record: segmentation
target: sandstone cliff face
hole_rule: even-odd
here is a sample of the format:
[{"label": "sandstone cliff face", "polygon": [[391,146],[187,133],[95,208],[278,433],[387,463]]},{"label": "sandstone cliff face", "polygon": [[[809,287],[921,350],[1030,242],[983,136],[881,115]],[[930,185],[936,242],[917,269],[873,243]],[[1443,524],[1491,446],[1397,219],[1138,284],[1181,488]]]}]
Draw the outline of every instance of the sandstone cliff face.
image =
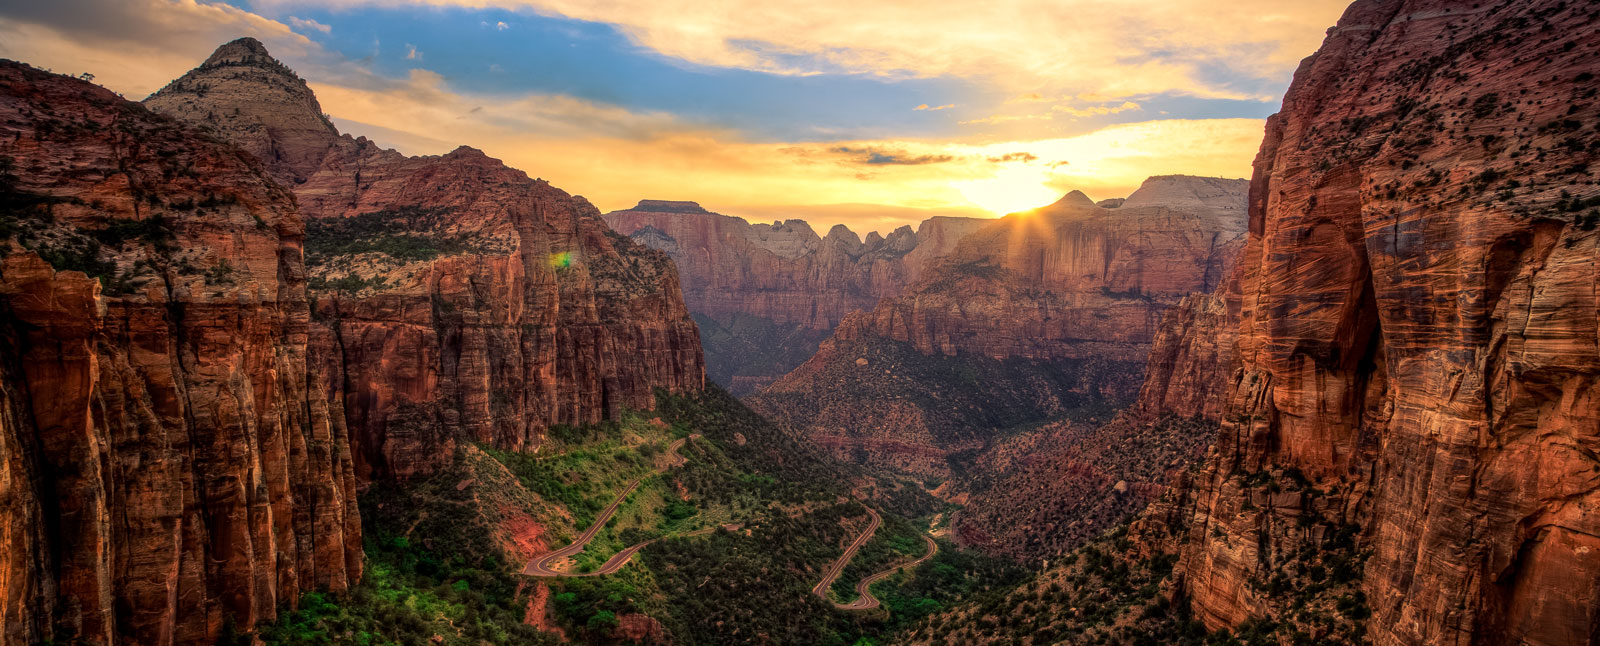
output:
[{"label": "sandstone cliff face", "polygon": [[[1269,120],[1250,192],[1250,239],[1241,261],[1239,355],[1242,369],[1232,382],[1215,455],[1187,491],[1196,500],[1179,568],[1196,612],[1210,627],[1231,625],[1284,603],[1259,584],[1306,546],[1315,550],[1331,539],[1306,518],[1331,517],[1357,528],[1366,566],[1360,580],[1373,614],[1366,626],[1374,644],[1585,644],[1600,635],[1600,462],[1594,457],[1600,428],[1596,223],[1600,218],[1593,157],[1600,148],[1595,78],[1600,69],[1599,17],[1592,5],[1551,0],[1465,2],[1362,0],[1351,6],[1318,53],[1303,63],[1278,115]],[[1252,481],[1284,476],[1309,480],[1307,489],[1265,494]]]},{"label": "sandstone cliff face", "polygon": [[1164,311],[1190,293],[1208,292],[1220,282],[1244,238],[1244,181],[1186,177],[1153,177],[1116,209],[1102,208],[1076,190],[1051,206],[1006,217],[968,236],[916,284],[864,314],[845,320],[834,337],[843,340],[878,337],[907,342],[925,353],[951,355],[966,353],[995,358],[1013,357],[1046,358],[1096,356],[1143,362]]},{"label": "sandstone cliff face", "polygon": [[917,279],[931,260],[948,253],[963,236],[991,221],[977,218],[937,217],[925,221],[914,231],[907,225],[884,237],[871,233],[865,241],[842,225],[835,226],[824,236],[818,236],[803,219],[752,225],[743,219],[709,212],[693,202],[643,200],[634,208],[605,214],[613,229],[671,256],[679,269],[687,306],[700,319],[711,376],[741,395],[789,371],[814,353],[818,344],[849,312],[872,308],[880,299],[892,296]]},{"label": "sandstone cliff face", "polygon": [[312,589],[343,590],[360,578],[362,563],[353,466],[340,411],[331,409],[307,356],[309,318],[301,253],[302,223],[291,196],[240,150],[83,82],[3,61],[0,71],[0,343],[0,641],[159,644],[212,643],[229,623],[246,631]]},{"label": "sandstone cliff face", "polygon": [[408,478],[437,469],[461,439],[524,451],[536,448],[549,425],[587,423],[615,417],[624,408],[651,409],[656,387],[678,392],[701,389],[705,373],[696,327],[685,308],[670,258],[611,232],[592,205],[467,147],[438,157],[408,157],[325,127],[309,89],[254,41],[245,39],[225,45],[204,64],[145,101],[152,109],[192,123],[213,123],[220,134],[252,150],[289,182],[308,223],[306,255],[317,323],[312,332],[313,355],[326,368],[328,397],[345,408],[360,475]]},{"label": "sandstone cliff face", "polygon": [[[1100,207],[1077,191],[1048,207],[1005,217],[969,234],[899,295],[882,300],[874,309],[849,315],[814,357],[751,399],[751,407],[796,426],[840,457],[912,473],[947,476],[950,457],[983,450],[996,431],[1067,417],[1096,428],[1139,393],[1144,364],[1168,308],[1183,303],[1188,294],[1216,289],[1244,239],[1245,181],[1186,177],[1156,177],[1115,208]],[[1176,348],[1186,337],[1173,331],[1166,353],[1175,370],[1221,358],[1228,346]],[[1199,397],[1178,393],[1187,381],[1172,393],[1173,400]]]},{"label": "sandstone cliff face", "polygon": [[1134,412],[1147,417],[1169,415],[1219,420],[1236,367],[1240,300],[1236,284],[1230,291],[1224,283],[1222,291],[1189,295],[1168,311],[1152,342]]}]

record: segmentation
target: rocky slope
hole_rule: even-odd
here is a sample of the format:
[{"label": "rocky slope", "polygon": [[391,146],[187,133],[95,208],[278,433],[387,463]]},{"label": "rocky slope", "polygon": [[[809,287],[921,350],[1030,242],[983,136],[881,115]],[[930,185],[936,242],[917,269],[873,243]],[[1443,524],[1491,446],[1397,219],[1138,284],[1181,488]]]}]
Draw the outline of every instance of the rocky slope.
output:
[{"label": "rocky slope", "polygon": [[1225,393],[1235,371],[1239,297],[1237,281],[1227,281],[1211,293],[1193,293],[1168,310],[1154,337],[1138,400],[1104,424],[1095,419],[1052,423],[995,441],[962,471],[968,498],[954,522],[957,538],[964,544],[1022,561],[1052,562],[1155,501],[1183,471],[1204,458],[1206,448],[1214,441]]},{"label": "rocky slope", "polygon": [[916,230],[904,225],[885,238],[870,232],[865,240],[841,224],[834,227],[824,236],[818,236],[804,220],[751,224],[743,219],[709,212],[693,202],[643,200],[635,208],[608,213],[604,216],[613,229],[651,247],[669,253],[679,269],[686,304],[700,322],[710,376],[739,394],[748,393],[790,370],[814,353],[818,344],[850,312],[869,308],[915,281],[931,260],[949,252],[962,237],[990,221],[976,218],[938,217],[923,221]]},{"label": "rocky slope", "polygon": [[293,200],[249,154],[90,84],[0,61],[0,499],[0,641],[11,643],[212,644],[229,626],[247,631],[314,589],[344,590],[362,575],[361,527],[354,500],[356,484],[341,411],[330,407],[315,362],[307,360],[310,323],[301,253],[303,223]]},{"label": "rocky slope", "polygon": [[[813,358],[751,399],[753,406],[802,430],[843,457],[898,470],[944,477],[949,455],[983,448],[997,431],[1064,417],[1095,425],[1108,418],[1110,409],[1133,400],[1139,391],[1143,366],[1166,311],[1192,293],[1209,291],[1219,285],[1244,237],[1245,181],[1173,176],[1152,178],[1116,208],[1101,207],[1076,191],[1049,207],[1007,216],[967,235],[900,295],[882,300],[874,309],[848,316]],[[1202,349],[1172,357],[1181,362]]]},{"label": "rocky slope", "polygon": [[1366,628],[1374,644],[1595,644],[1600,604],[1600,463],[1594,455],[1600,430],[1596,225],[1600,218],[1594,155],[1600,151],[1599,42],[1600,15],[1591,4],[1548,0],[1464,2],[1360,0],[1349,8],[1317,54],[1302,63],[1280,113],[1269,121],[1251,185],[1250,238],[1241,260],[1239,354],[1242,370],[1231,382],[1214,457],[1188,488],[1194,508],[1177,516],[1185,529],[1179,573],[1197,616],[1212,628],[1237,625],[1252,616],[1284,617],[1293,598],[1271,584],[1276,574],[1339,541],[1316,520],[1330,518],[1355,532],[1360,587],[1372,610]]},{"label": "rocky slope", "polygon": [[292,189],[307,220],[306,256],[317,324],[312,331],[313,354],[325,370],[330,399],[345,407],[360,474],[408,477],[436,470],[458,440],[524,450],[536,449],[547,426],[613,419],[623,408],[648,409],[654,405],[653,388],[680,392],[700,389],[705,379],[701,349],[669,258],[610,231],[592,205],[467,147],[437,157],[410,157],[334,131],[304,83],[250,38],[220,47],[205,63],[145,100],[150,109],[209,128],[260,156]]}]

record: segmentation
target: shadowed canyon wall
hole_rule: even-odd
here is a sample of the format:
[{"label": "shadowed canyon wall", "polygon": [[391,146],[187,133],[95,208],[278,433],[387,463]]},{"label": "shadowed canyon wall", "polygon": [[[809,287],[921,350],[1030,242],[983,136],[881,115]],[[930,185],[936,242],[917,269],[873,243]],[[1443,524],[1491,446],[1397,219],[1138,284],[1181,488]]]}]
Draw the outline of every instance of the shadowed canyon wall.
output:
[{"label": "shadowed canyon wall", "polygon": [[836,225],[824,236],[818,236],[804,220],[751,224],[743,219],[709,212],[693,202],[642,200],[635,208],[608,213],[605,220],[617,231],[671,256],[680,271],[686,304],[700,322],[710,376],[736,394],[746,394],[764,386],[810,357],[843,317],[856,310],[869,309],[914,281],[931,260],[949,252],[963,236],[991,221],[977,218],[938,217],[923,221],[916,230],[904,225],[886,237],[870,232],[864,241],[844,225]]},{"label": "shadowed canyon wall", "polygon": [[206,62],[145,101],[149,108],[204,127],[256,154],[293,191],[308,224],[306,255],[313,305],[312,355],[324,367],[329,398],[345,409],[357,457],[357,475],[408,477],[433,471],[461,440],[526,451],[536,447],[548,425],[589,423],[615,417],[623,408],[651,409],[656,387],[681,392],[701,389],[705,378],[700,345],[669,258],[612,232],[592,205],[465,146],[444,156],[410,157],[337,132],[323,116],[309,87],[250,38],[220,47]]},{"label": "shadowed canyon wall", "polygon": [[228,624],[247,630],[312,589],[344,590],[362,575],[361,528],[355,504],[355,477],[341,412],[330,407],[315,362],[307,361],[311,324],[301,254],[303,224],[291,194],[274,182],[254,159],[229,145],[87,83],[0,61],[0,642],[212,644]]},{"label": "shadowed canyon wall", "polygon": [[[1554,0],[1461,2],[1361,0],[1349,8],[1318,53],[1303,62],[1279,114],[1269,120],[1250,189],[1250,237],[1239,265],[1239,366],[1222,407],[1222,430],[1210,461],[1186,488],[1193,505],[1179,569],[1196,614],[1211,628],[1234,625],[1280,604],[1263,581],[1297,554],[1330,541],[1313,518],[1330,518],[1356,530],[1364,567],[1359,581],[1373,614],[1366,626],[1374,644],[1590,644],[1600,632],[1600,488],[1597,323],[1597,245],[1600,199],[1593,158],[1600,147],[1595,76],[1600,73],[1600,15],[1592,4]],[[1304,480],[1301,488],[1272,492],[1251,484],[1274,479]]]}]

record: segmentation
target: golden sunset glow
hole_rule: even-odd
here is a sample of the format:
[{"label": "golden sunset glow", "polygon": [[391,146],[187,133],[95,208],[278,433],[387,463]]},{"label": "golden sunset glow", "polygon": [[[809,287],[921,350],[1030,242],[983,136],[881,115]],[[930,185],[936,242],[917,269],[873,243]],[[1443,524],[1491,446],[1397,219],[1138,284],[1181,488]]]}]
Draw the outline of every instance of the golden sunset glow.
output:
[{"label": "golden sunset glow", "polygon": [[967,201],[993,214],[1001,215],[1033,208],[1050,203],[1059,197],[1059,193],[1048,185],[1049,170],[1027,167],[1000,168],[991,177],[953,182],[953,186]]},{"label": "golden sunset glow", "polygon": [[1100,199],[1125,196],[1152,174],[1246,177],[1267,115],[1299,58],[1309,54],[1343,2],[1278,3],[1254,0],[1220,6],[1177,0],[1141,0],[1114,7],[1082,0],[955,4],[930,12],[923,3],[835,1],[706,12],[683,0],[595,3],[572,0],[339,0],[331,4],[285,0],[242,4],[192,0],[130,0],[101,7],[106,19],[85,25],[72,9],[45,3],[0,18],[0,54],[61,71],[94,73],[96,81],[137,100],[198,63],[218,44],[243,35],[255,36],[304,77],[340,130],[410,154],[440,154],[466,144],[612,211],[644,199],[695,200],[715,211],[758,219],[805,218],[820,230],[841,222],[861,233],[888,230],[935,215],[995,216],[1048,204],[1074,188]]}]

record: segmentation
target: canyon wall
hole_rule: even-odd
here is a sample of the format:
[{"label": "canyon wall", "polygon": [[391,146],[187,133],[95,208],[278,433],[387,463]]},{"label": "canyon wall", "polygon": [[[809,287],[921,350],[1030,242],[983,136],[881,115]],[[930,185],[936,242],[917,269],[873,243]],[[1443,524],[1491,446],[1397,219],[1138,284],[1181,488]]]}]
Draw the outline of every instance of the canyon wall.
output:
[{"label": "canyon wall", "polygon": [[[994,433],[1055,419],[1098,425],[1139,394],[1145,363],[1167,311],[1191,294],[1216,290],[1245,239],[1245,181],[1178,176],[1152,177],[1128,199],[1101,207],[1077,191],[1044,208],[1007,216],[967,235],[898,295],[884,299],[873,309],[848,315],[814,357],[749,400],[754,408],[800,429],[839,457],[915,474],[948,477],[950,457],[985,449]],[[1226,343],[1214,349],[1170,350],[1174,370],[1220,358]],[[1172,398],[1198,399],[1198,394],[1182,395],[1174,388]]]},{"label": "canyon wall", "polygon": [[247,631],[314,589],[343,591],[362,575],[361,526],[355,503],[356,482],[341,411],[330,406],[307,344],[312,334],[301,253],[303,224],[292,197],[247,153],[88,83],[0,61],[0,642],[13,643],[211,644],[230,627]]},{"label": "canyon wall", "polygon": [[206,128],[256,154],[293,192],[307,221],[306,257],[313,304],[312,354],[323,366],[329,399],[345,409],[360,476],[406,477],[432,472],[450,458],[455,443],[468,440],[521,451],[536,448],[549,425],[590,423],[613,418],[625,408],[652,409],[655,387],[681,393],[703,388],[704,365],[696,327],[684,305],[676,273],[669,257],[612,232],[592,205],[465,146],[443,156],[409,157],[339,133],[327,122],[308,86],[250,38],[220,47],[205,63],[145,100],[150,109]]},{"label": "canyon wall", "polygon": [[[1600,641],[1600,459],[1597,249],[1600,197],[1594,162],[1600,143],[1596,74],[1600,74],[1600,15],[1591,4],[1550,0],[1447,2],[1436,0],[1359,0],[1347,10],[1318,53],[1303,62],[1278,114],[1269,120],[1250,189],[1249,240],[1240,262],[1238,357],[1212,458],[1184,491],[1193,502],[1178,564],[1184,591],[1208,628],[1231,626],[1288,602],[1265,582],[1302,555],[1320,553],[1340,541],[1319,518],[1350,529],[1363,565],[1357,580],[1372,614],[1365,627],[1374,644],[1591,644]],[[1269,481],[1299,481],[1291,488],[1260,489]]]},{"label": "canyon wall", "polygon": [[1076,358],[1095,356],[1143,363],[1164,311],[1191,293],[1210,291],[1221,282],[1244,237],[1244,181],[1179,176],[1151,177],[1120,206],[1104,209],[1076,190],[1051,206],[1008,216],[967,236],[922,279],[896,297],[842,323],[834,337],[844,342],[872,336],[908,343],[923,353],[951,356],[962,353],[991,357]]},{"label": "canyon wall", "polygon": [[604,218],[616,230],[641,243],[670,254],[679,270],[686,304],[700,322],[710,376],[740,395],[751,392],[790,370],[814,353],[818,344],[848,313],[869,308],[915,281],[931,260],[949,252],[963,236],[991,221],[977,218],[937,217],[923,221],[916,230],[904,225],[885,238],[872,231],[864,240],[842,224],[834,226],[825,236],[818,236],[804,220],[751,224],[744,219],[709,212],[693,202],[643,200],[635,208],[607,213]]}]

